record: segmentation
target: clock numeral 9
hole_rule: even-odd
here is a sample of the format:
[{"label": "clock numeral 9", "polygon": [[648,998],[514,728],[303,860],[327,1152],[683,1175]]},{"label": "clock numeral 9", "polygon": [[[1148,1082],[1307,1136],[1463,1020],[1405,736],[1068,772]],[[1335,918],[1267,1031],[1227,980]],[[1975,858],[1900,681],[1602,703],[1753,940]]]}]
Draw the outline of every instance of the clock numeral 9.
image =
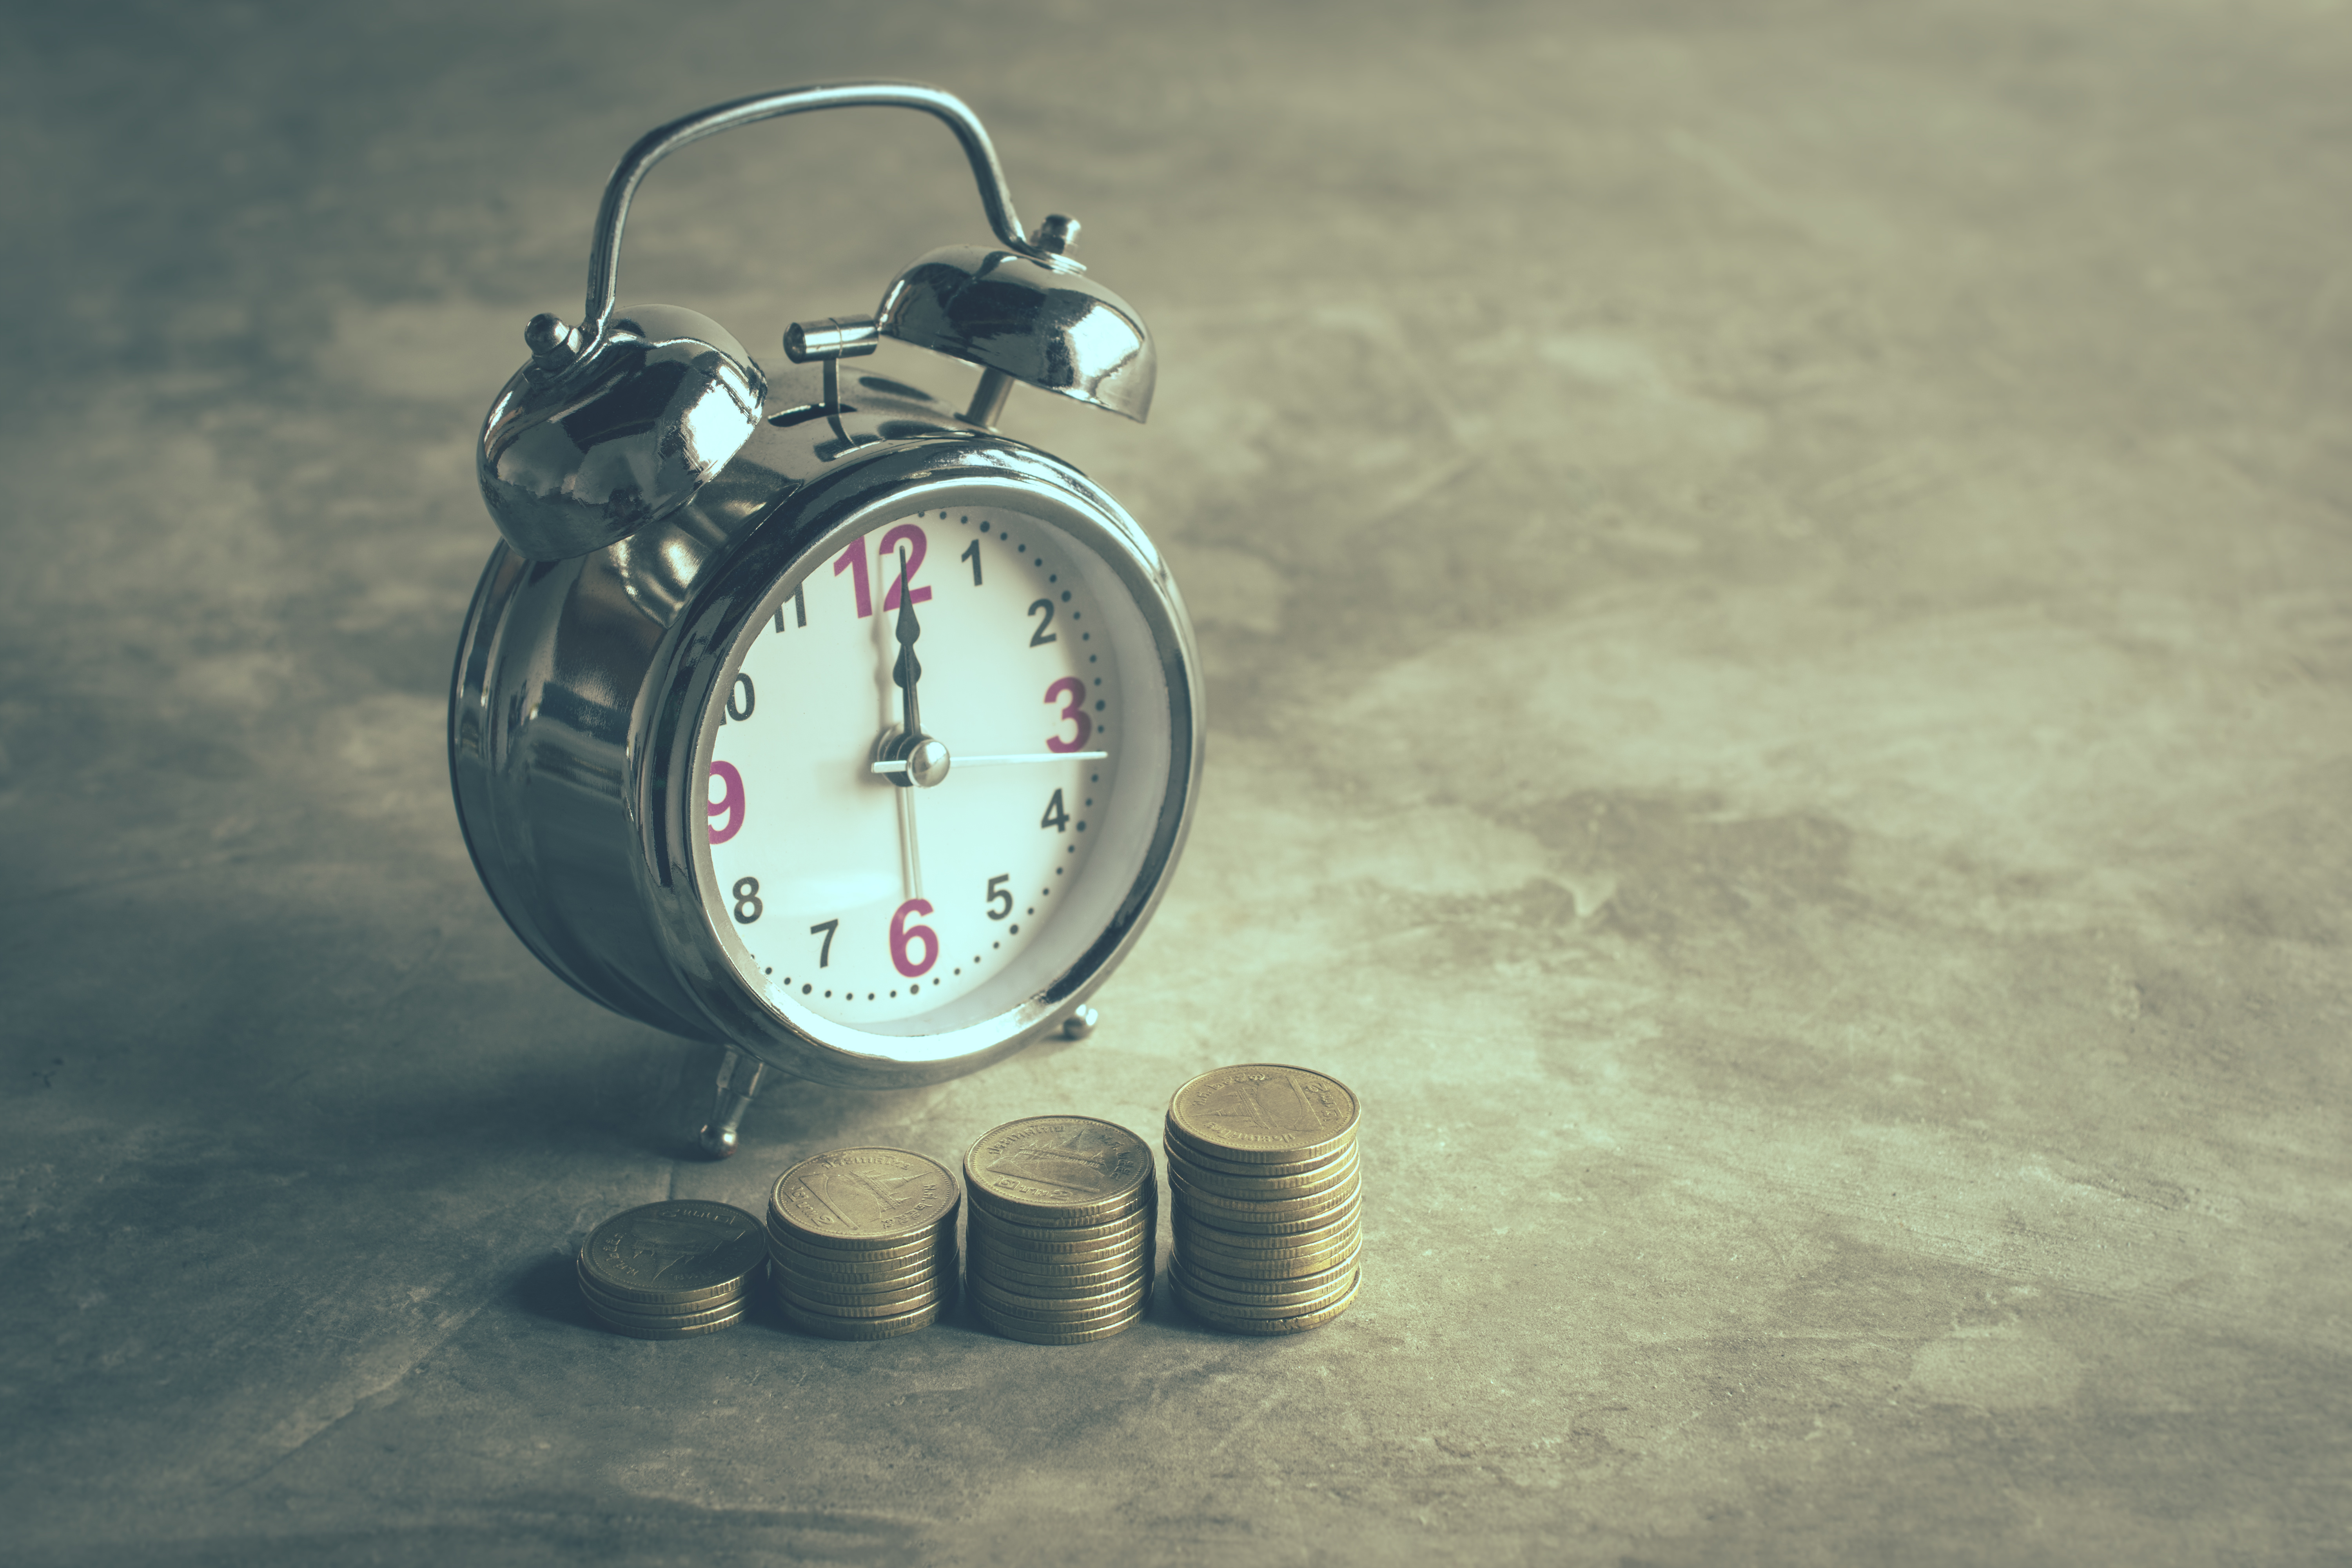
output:
[{"label": "clock numeral 9", "polygon": [[707,818],[726,818],[723,825],[710,826],[709,841],[713,846],[722,845],[731,839],[742,826],[745,814],[744,784],[740,772],[733,764],[724,762],[713,762],[709,777],[709,783],[719,786],[721,794],[718,799],[706,801]]},{"label": "clock numeral 9", "polygon": [[758,896],[760,884],[757,879],[747,877],[738,880],[732,889],[734,919],[740,923],[751,923],[757,921],[764,911],[763,902]]},{"label": "clock numeral 9", "polygon": [[1087,689],[1084,680],[1076,677],[1065,677],[1052,683],[1046,689],[1043,701],[1053,704],[1057,697],[1066,694],[1068,699],[1058,716],[1063,721],[1076,722],[1076,735],[1066,741],[1058,737],[1049,737],[1045,743],[1050,752],[1069,752],[1084,749],[1094,727],[1083,706]]},{"label": "clock numeral 9", "polygon": [[[940,943],[935,932],[928,926],[905,924],[909,914],[931,915],[935,907],[926,900],[915,899],[903,903],[894,915],[889,927],[889,945],[892,961],[898,973],[908,978],[917,978],[927,973],[936,962],[940,952]],[[919,942],[924,953],[919,963],[911,957],[909,950]]]}]

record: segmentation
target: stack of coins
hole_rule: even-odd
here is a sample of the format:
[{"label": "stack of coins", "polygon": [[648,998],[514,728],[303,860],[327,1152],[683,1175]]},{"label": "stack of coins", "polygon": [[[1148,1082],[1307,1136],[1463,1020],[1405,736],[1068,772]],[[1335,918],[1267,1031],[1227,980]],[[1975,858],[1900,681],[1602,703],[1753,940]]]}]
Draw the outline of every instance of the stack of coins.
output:
[{"label": "stack of coins", "polygon": [[1111,1123],[1074,1115],[1028,1118],[998,1127],[974,1143],[964,1164],[971,1202],[967,1223],[968,1300],[983,1323],[1006,1337],[1033,1343],[1069,1344],[1108,1338],[1141,1321],[1153,1283],[1158,1188],[1153,1153],[1139,1137]]},{"label": "stack of coins", "polygon": [[749,1301],[751,1283],[763,1256],[759,1220],[744,1211],[724,1204],[686,1200],[657,1203],[629,1210],[604,1222],[592,1233],[577,1258],[577,1273],[586,1303],[598,1321],[616,1331],[645,1339],[675,1339],[715,1332],[741,1320]]},{"label": "stack of coins", "polygon": [[1296,1332],[1319,1326],[1344,1312],[1358,1294],[1361,1242],[1357,1099],[1345,1086],[1324,1075],[1285,1065],[1246,1065],[1204,1073],[1182,1086],[1171,1100],[1165,1128],[1171,1215],[1171,1288],[1180,1303],[1201,1321],[1232,1331],[1262,1334]]},{"label": "stack of coins", "polygon": [[920,1154],[891,1148],[848,1148],[820,1153],[793,1166],[777,1180],[769,1205],[766,1239],[776,1296],[787,1321],[804,1331],[837,1339],[882,1339],[926,1328],[955,1297],[958,1273],[956,1220],[961,1198],[950,1171]]}]

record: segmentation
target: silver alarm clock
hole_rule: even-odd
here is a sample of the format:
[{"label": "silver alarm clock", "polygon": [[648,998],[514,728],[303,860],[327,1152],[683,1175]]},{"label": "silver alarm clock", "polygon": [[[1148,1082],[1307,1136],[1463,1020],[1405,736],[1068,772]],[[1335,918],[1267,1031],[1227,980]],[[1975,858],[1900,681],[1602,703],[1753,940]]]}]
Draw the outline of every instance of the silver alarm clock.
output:
[{"label": "silver alarm clock", "polygon": [[[618,163],[598,213],[583,321],[536,316],[525,331],[533,355],[496,396],[477,451],[481,491],[502,535],[477,589],[457,647],[447,740],[458,816],[481,880],[516,933],[558,976],[619,1014],[727,1048],[704,1147],[724,1154],[765,1068],[836,1085],[922,1085],[982,1068],[1049,1030],[1091,1028],[1089,996],[1138,941],[1180,856],[1201,784],[1202,684],[1190,622],[1163,560],[1120,505],[1068,463],[996,430],[1015,382],[1142,420],[1154,389],[1154,347],[1139,318],[1067,255],[1077,226],[1060,216],[1024,232],[982,124],[959,99],[919,84],[878,82],[796,88],[715,107],[648,132]],[[948,123],[970,162],[996,244],[934,250],[893,280],[872,316],[795,322],[773,380],[722,327],[675,306],[615,307],[618,252],[632,193],[653,163],[698,138],[783,114],[859,105],[916,108]],[[911,384],[847,370],[887,336],[977,365],[982,374],[961,412]]]}]

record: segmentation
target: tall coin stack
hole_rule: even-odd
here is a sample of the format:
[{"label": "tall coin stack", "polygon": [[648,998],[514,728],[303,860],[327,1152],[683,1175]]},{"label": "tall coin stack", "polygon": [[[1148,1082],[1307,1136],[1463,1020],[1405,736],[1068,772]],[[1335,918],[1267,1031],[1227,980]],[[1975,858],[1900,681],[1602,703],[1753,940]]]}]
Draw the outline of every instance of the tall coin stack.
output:
[{"label": "tall coin stack", "polygon": [[958,1271],[956,1220],[961,1199],[954,1177],[943,1165],[911,1152],[879,1147],[833,1150],[797,1163],[779,1178],[772,1194],[765,1234],[775,1293],[787,1321],[804,1331],[837,1339],[882,1339],[926,1328],[955,1297]]},{"label": "tall coin stack", "polygon": [[599,1321],[618,1332],[644,1339],[677,1339],[715,1332],[740,1321],[747,1307],[751,1285],[763,1256],[759,1220],[728,1204],[677,1199],[631,1209],[605,1221],[592,1233],[576,1259],[577,1275],[587,1306]]},{"label": "tall coin stack", "polygon": [[1356,1139],[1360,1109],[1352,1091],[1327,1075],[1281,1065],[1244,1065],[1204,1073],[1183,1085],[1171,1100],[1165,1128],[1171,1216],[1171,1289],[1186,1310],[1208,1324],[1241,1333],[1275,1334],[1310,1330],[1345,1312],[1359,1292],[1361,1244],[1360,1177]]},{"label": "tall coin stack", "polygon": [[984,1324],[1009,1338],[1034,1343],[1069,1344],[1108,1338],[1141,1321],[1154,1279],[1158,1186],[1152,1151],[1139,1137],[1114,1124],[1085,1117],[1046,1115],[1000,1125],[974,1143],[964,1163],[971,1201],[967,1223],[967,1273],[971,1305]]}]

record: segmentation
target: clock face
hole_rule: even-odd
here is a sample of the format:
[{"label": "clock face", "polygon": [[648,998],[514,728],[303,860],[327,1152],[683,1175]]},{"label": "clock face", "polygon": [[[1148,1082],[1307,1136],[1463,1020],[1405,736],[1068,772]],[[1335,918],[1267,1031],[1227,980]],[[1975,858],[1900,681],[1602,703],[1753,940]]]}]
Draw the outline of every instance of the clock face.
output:
[{"label": "clock face", "polygon": [[[1150,627],[1124,581],[1076,528],[993,503],[899,511],[830,542],[780,580],[730,655],[702,720],[707,796],[699,826],[705,912],[740,982],[796,1027],[837,1037],[845,1029],[885,1037],[884,1055],[925,1060],[924,1040],[989,1019],[1043,990],[1097,942],[1129,904],[1166,795],[1171,742],[1168,689]],[[923,749],[907,759],[909,684]]]}]

